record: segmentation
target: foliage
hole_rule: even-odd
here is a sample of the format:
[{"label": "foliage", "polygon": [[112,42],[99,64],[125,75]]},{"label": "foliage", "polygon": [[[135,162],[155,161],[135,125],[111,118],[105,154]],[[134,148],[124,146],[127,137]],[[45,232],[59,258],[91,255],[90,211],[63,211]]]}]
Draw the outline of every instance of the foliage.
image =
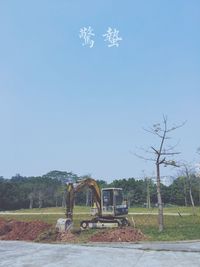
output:
[{"label": "foliage", "polygon": [[[67,177],[74,177],[75,182],[79,177],[75,174],[64,172],[54,171],[40,177],[24,177],[17,175],[9,179],[0,178],[0,210],[13,210],[26,208],[51,207],[64,207],[63,203],[64,199],[65,187],[64,179]],[[147,195],[147,184],[146,180],[132,178],[124,179],[115,179],[112,183],[108,183],[102,180],[97,180],[97,182],[101,188],[110,187],[119,187],[123,189],[125,198],[127,199],[130,207],[134,207],[138,206],[142,207],[146,207]],[[173,205],[191,205],[190,201],[188,180],[183,175],[175,179],[172,184],[168,186],[161,184],[161,191],[164,205],[172,204]],[[193,196],[195,205],[200,205],[200,178],[193,174],[191,177],[191,183]],[[78,205],[90,205],[92,202],[91,192],[86,189],[81,192],[77,193],[75,203]],[[148,181],[151,206],[153,207],[157,205],[157,197],[156,186],[153,180],[149,178]]]}]

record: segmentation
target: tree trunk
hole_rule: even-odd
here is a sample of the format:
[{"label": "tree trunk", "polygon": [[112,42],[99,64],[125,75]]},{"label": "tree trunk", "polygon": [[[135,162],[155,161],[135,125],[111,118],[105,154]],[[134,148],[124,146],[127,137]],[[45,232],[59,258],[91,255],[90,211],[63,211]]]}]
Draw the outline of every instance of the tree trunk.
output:
[{"label": "tree trunk", "polygon": [[94,204],[93,195],[91,190],[90,192],[90,206],[92,207]]},{"label": "tree trunk", "polygon": [[186,195],[184,195],[185,206],[187,207],[188,206],[187,199]]},{"label": "tree trunk", "polygon": [[42,200],[39,200],[39,209],[42,208]]},{"label": "tree trunk", "polygon": [[42,208],[42,204],[43,204],[42,198],[39,197],[39,208]]},{"label": "tree trunk", "polygon": [[32,209],[33,207],[33,198],[32,197],[28,200],[30,200],[29,207],[29,209]]},{"label": "tree trunk", "polygon": [[188,170],[189,169],[186,169],[186,173],[189,183],[189,191],[190,199],[192,206],[193,211],[193,215],[195,215],[195,207],[193,198],[192,191],[191,179],[190,174]]},{"label": "tree trunk", "polygon": [[131,197],[128,197],[128,207],[132,206],[131,205]]},{"label": "tree trunk", "polygon": [[157,192],[158,208],[158,218],[159,232],[162,232],[164,228],[164,224],[163,207],[161,193],[160,176],[160,167],[158,163],[156,163],[157,179]]},{"label": "tree trunk", "polygon": [[89,206],[89,196],[90,192],[87,188],[86,193],[86,206]]},{"label": "tree trunk", "polygon": [[42,208],[43,206],[43,192],[40,191],[39,194],[39,199],[38,197],[39,204],[39,208]]},{"label": "tree trunk", "polygon": [[147,205],[147,209],[150,209],[151,207],[150,193],[149,180],[150,179],[146,178],[147,188],[147,201],[146,199]]},{"label": "tree trunk", "polygon": [[193,206],[194,208],[194,202],[192,194],[192,192],[191,187],[189,191],[192,207]]},{"label": "tree trunk", "polygon": [[[199,183],[199,205],[200,205],[200,183]],[[199,181],[200,182],[200,181]]]},{"label": "tree trunk", "polygon": [[34,194],[32,191],[28,196],[30,202],[29,203],[29,209],[32,209],[33,208]]},{"label": "tree trunk", "polygon": [[187,191],[185,177],[184,179],[184,194],[185,206],[187,207],[188,206],[187,197]]},{"label": "tree trunk", "polygon": [[63,192],[62,201],[62,207],[65,208],[66,208],[66,192]]},{"label": "tree trunk", "polygon": [[190,185],[189,193],[192,206],[193,211],[193,215],[195,215],[195,207],[192,193],[191,184]]}]

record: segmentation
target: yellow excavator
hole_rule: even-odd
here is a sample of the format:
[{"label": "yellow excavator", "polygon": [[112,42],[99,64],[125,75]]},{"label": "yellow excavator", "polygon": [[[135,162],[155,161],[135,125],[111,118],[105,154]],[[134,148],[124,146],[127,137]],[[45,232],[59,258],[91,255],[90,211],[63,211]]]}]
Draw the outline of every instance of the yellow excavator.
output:
[{"label": "yellow excavator", "polygon": [[73,224],[73,212],[75,196],[77,192],[84,188],[88,188],[91,189],[95,208],[93,208],[93,213],[94,217],[88,220],[81,221],[80,226],[82,230],[93,228],[106,228],[110,227],[111,228],[129,225],[129,221],[124,215],[128,215],[128,208],[127,201],[123,199],[123,195],[122,188],[106,188],[100,189],[96,181],[92,178],[89,178],[78,181],[77,183],[68,183],[66,190],[66,219],[58,219],[56,227],[60,232],[65,231],[71,228]]}]

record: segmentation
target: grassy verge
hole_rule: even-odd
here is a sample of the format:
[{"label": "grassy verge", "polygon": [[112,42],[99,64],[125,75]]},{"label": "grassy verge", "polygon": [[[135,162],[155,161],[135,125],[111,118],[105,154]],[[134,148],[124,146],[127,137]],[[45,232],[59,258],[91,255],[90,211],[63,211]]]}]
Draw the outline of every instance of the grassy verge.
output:
[{"label": "grassy verge", "polygon": [[154,241],[166,241],[189,240],[195,240],[200,239],[200,216],[194,216],[192,215],[179,217],[181,216],[164,216],[164,223],[165,227],[163,232],[161,233],[158,232],[157,220],[157,216],[149,215],[150,216],[144,215],[136,215],[138,216],[134,216],[135,225],[138,229],[139,227],[145,235],[148,236],[148,239]]},{"label": "grassy verge", "polygon": [[[158,232],[157,220],[157,216],[149,214],[147,215],[128,215],[130,221],[135,224],[135,227],[141,229],[144,234],[148,237],[148,240],[155,241],[166,241],[189,240],[195,240],[200,239],[200,217],[199,208],[196,208],[197,212],[197,215],[181,216],[166,215],[164,218],[165,230],[161,233]],[[0,214],[0,218],[11,219],[22,221],[29,221],[40,220],[48,223],[54,226],[56,223],[57,219],[62,217],[65,218],[64,214],[65,210],[61,208],[47,208],[43,209],[23,210],[16,211],[16,215],[12,215]],[[74,225],[75,229],[79,229],[80,221],[91,218],[91,216],[87,214],[74,214]],[[88,238],[98,230],[89,230],[83,232],[79,237],[79,242],[87,242]],[[17,212],[23,213],[32,212],[44,213],[45,212],[56,213],[60,212],[64,215],[57,214],[19,215],[17,215]],[[73,212],[88,212],[89,214],[90,209],[86,207],[76,207]],[[190,208],[179,208],[180,214],[185,213],[190,213]],[[136,208],[131,210],[131,212],[144,212],[148,210],[144,208]],[[166,212],[173,213],[177,213],[177,208],[168,208]],[[157,212],[157,209],[154,209],[153,212]]]}]

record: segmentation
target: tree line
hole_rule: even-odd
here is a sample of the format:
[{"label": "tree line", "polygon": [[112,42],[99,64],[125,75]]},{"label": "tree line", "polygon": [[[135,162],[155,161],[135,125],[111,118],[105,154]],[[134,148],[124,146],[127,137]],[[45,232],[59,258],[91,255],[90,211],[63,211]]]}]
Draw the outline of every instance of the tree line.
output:
[{"label": "tree line", "polygon": [[[0,176],[0,210],[12,210],[26,208],[59,207],[65,207],[65,193],[66,183],[70,181],[75,182],[79,179],[85,177],[81,177],[71,172],[52,171],[40,177],[24,177],[18,174],[10,179],[6,179]],[[101,188],[106,187],[119,187],[123,189],[124,195],[127,200],[130,207],[139,206],[148,207],[148,208],[157,206],[157,188],[154,179],[149,178],[141,179],[130,178],[126,179],[117,179],[110,183],[102,180],[96,180]],[[183,175],[178,177],[168,186],[161,183],[162,198],[164,205],[179,205],[188,206],[192,205],[191,200],[191,192],[192,194],[192,200],[195,205],[200,205],[200,178],[192,174],[188,177]],[[77,193],[75,201],[77,205],[92,205],[92,195],[89,189],[85,189],[81,192]]]}]

